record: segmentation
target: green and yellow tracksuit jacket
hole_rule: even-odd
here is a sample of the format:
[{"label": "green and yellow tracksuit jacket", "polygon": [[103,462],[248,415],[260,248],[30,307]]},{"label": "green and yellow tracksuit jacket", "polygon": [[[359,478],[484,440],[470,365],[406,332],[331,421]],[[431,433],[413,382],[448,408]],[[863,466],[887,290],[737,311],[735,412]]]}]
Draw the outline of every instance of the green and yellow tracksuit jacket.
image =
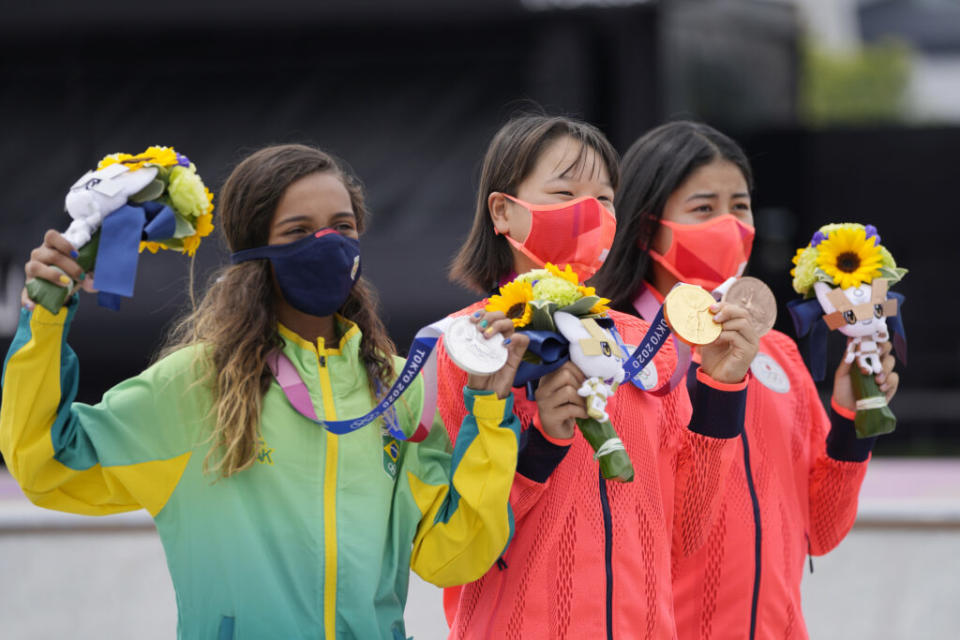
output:
[{"label": "green and yellow tracksuit jacket", "polygon": [[[482,576],[507,545],[514,529],[508,501],[516,465],[519,426],[509,398],[464,389],[469,410],[454,447],[439,419],[422,443],[396,441],[376,423],[346,435],[334,435],[297,413],[274,381],[263,399],[260,451],[255,466],[222,480],[202,471],[215,419],[210,388],[198,382],[204,365],[197,346],[179,350],[108,391],[96,406],[75,402],[79,360],[65,341],[77,302],[55,316],[41,308],[22,310],[18,330],[4,365],[0,430],[0,451],[25,494],[38,506],[83,514],[100,515],[145,508],[153,517],[164,546],[179,608],[179,638],[327,638],[392,639],[404,637],[403,615],[410,567],[429,582],[442,586],[469,582]],[[360,329],[340,317],[340,344],[310,343],[281,326],[284,350],[308,387],[318,416],[329,420],[365,414],[374,404],[359,355]],[[421,380],[395,406],[397,420],[406,433],[412,433],[419,417],[423,392]]]}]

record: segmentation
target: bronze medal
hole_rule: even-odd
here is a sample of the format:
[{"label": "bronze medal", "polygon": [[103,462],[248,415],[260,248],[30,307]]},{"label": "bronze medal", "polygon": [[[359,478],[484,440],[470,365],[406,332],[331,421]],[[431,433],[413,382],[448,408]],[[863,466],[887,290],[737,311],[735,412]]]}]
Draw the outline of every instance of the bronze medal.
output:
[{"label": "bronze medal", "polygon": [[735,281],[724,294],[722,301],[737,305],[745,309],[751,324],[759,337],[767,333],[774,326],[777,315],[777,309],[776,300],[772,291],[764,282],[756,278],[746,276]]}]

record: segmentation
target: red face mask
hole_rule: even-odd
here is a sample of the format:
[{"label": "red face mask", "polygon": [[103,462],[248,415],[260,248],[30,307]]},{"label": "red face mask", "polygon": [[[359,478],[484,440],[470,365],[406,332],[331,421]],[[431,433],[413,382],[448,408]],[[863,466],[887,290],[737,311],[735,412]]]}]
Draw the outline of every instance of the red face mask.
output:
[{"label": "red face mask", "polygon": [[660,223],[672,230],[671,245],[663,255],[651,249],[648,255],[681,282],[699,285],[711,291],[731,277],[742,275],[750,255],[755,232],[754,228],[743,223],[731,214],[725,214],[700,224],[679,224],[668,220]]},{"label": "red face mask", "polygon": [[525,202],[507,194],[502,194],[531,212],[531,226],[525,242],[520,243],[508,235],[504,235],[510,244],[542,268],[548,261],[563,269],[567,264],[577,273],[582,281],[589,279],[602,265],[612,245],[616,228],[616,217],[594,197],[586,196],[571,201],[549,205],[538,205]]}]

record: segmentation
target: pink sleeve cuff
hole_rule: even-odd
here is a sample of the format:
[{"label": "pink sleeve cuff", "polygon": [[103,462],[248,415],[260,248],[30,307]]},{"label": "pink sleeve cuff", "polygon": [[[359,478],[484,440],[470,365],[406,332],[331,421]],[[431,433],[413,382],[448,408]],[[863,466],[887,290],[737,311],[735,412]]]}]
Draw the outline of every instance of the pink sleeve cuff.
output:
[{"label": "pink sleeve cuff", "polygon": [[856,410],[846,408],[839,405],[835,397],[831,397],[831,407],[836,414],[845,418],[849,420],[855,420],[856,416]]},{"label": "pink sleeve cuff", "polygon": [[735,383],[726,383],[715,380],[703,371],[702,367],[697,367],[696,377],[698,381],[708,386],[717,390],[734,392],[744,390],[747,386],[750,375],[749,370],[742,381]]}]

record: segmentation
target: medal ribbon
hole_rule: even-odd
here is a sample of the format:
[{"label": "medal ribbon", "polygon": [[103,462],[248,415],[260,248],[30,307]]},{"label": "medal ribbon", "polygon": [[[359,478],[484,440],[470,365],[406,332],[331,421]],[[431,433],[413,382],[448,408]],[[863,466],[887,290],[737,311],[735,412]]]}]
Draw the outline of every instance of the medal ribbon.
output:
[{"label": "medal ribbon", "polygon": [[287,356],[276,350],[268,359],[267,364],[291,405],[302,415],[333,433],[340,435],[355,431],[369,424],[388,411],[409,387],[420,372],[424,374],[424,398],[419,425],[413,434],[408,437],[400,428],[397,422],[388,420],[388,431],[397,440],[422,441],[428,434],[436,412],[437,396],[435,347],[440,337],[454,318],[445,318],[419,330],[412,341],[404,367],[387,393],[369,412],[358,417],[344,420],[320,420],[316,413],[306,385]]},{"label": "medal ribbon", "polygon": [[[333,433],[340,435],[353,432],[369,424],[388,411],[422,372],[424,377],[424,398],[419,426],[409,438],[395,421],[388,421],[388,432],[398,440],[422,441],[428,434],[436,412],[437,398],[437,373],[435,348],[441,335],[455,318],[447,317],[419,330],[412,341],[404,367],[387,393],[369,412],[358,417],[344,420],[320,420],[316,413],[306,385],[287,356],[278,350],[268,357],[267,364],[291,405],[300,414]],[[642,385],[634,379],[653,358],[671,334],[661,306],[640,343],[623,365],[626,376],[638,387],[643,389]],[[671,383],[678,376],[682,379],[689,361],[689,348],[687,358],[680,375],[675,371]],[[550,364],[554,369],[567,360],[567,355]],[[615,328],[610,328],[616,339],[623,345]],[[665,391],[661,388],[654,393],[661,395],[669,391],[671,387]],[[563,343],[567,341],[558,334],[557,338]]]},{"label": "medal ribbon", "polygon": [[[667,394],[677,387],[685,379],[692,357],[691,348],[671,334],[671,338],[677,353],[677,363],[669,381],[654,390],[645,390],[657,396],[662,396]],[[641,318],[648,319],[652,317],[656,319],[650,328],[652,332],[657,320],[664,323],[662,307],[646,285],[641,285],[641,290],[633,302],[633,306]],[[635,376],[631,381],[637,387],[643,389],[643,386]],[[644,364],[637,372],[643,369]]]}]

